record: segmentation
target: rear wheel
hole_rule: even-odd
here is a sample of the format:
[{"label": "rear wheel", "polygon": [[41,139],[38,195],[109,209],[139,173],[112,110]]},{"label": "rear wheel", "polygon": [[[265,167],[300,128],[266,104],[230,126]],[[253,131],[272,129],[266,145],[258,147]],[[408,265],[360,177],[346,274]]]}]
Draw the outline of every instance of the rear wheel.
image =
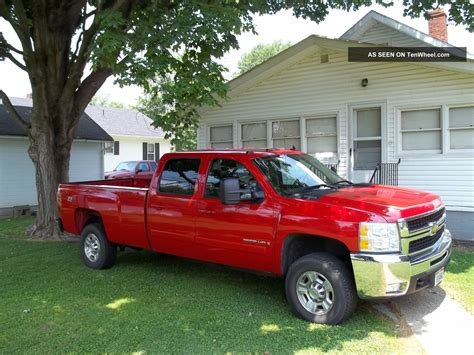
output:
[{"label": "rear wheel", "polygon": [[102,225],[95,223],[93,223],[86,226],[81,233],[81,253],[85,264],[90,267],[96,269],[104,269],[112,267],[115,263],[117,251],[116,245],[108,241]]},{"label": "rear wheel", "polygon": [[357,302],[357,297],[352,276],[342,261],[330,254],[326,253],[312,253],[297,260],[291,265],[286,276],[285,285],[287,298],[291,308],[294,313],[301,318],[317,323],[332,324],[338,324],[345,320],[354,312]]}]

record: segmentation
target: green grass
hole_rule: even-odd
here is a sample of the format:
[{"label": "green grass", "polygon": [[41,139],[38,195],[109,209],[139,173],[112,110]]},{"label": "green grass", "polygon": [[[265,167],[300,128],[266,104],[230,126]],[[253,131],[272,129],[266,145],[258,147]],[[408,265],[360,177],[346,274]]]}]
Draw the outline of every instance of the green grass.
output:
[{"label": "green grass", "polygon": [[470,313],[474,315],[474,252],[470,251],[453,249],[452,258],[445,275],[445,279],[441,285],[441,287],[447,291],[452,297],[463,305]]},{"label": "green grass", "polygon": [[238,271],[223,267],[153,253],[128,251],[119,254],[118,263],[111,270],[99,271],[86,268],[80,259],[78,243],[33,241],[22,238],[24,228],[31,220],[22,219],[11,221],[0,221],[0,352],[138,352],[183,353],[266,352],[276,353],[309,352],[402,353],[420,350],[418,343],[410,337],[403,337],[396,325],[379,315],[367,303],[361,303],[353,318],[339,326],[327,326],[311,324],[295,317],[290,313],[284,297],[282,280]]}]

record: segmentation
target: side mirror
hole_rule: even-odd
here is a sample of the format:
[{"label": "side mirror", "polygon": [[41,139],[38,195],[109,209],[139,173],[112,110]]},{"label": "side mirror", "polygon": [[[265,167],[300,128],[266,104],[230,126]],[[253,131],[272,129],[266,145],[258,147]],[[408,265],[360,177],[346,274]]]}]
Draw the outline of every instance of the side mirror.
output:
[{"label": "side mirror", "polygon": [[225,178],[221,180],[220,189],[220,194],[221,200],[224,205],[232,205],[237,204],[242,201],[247,201],[260,200],[264,198],[264,194],[263,191],[257,191],[253,192],[249,190],[240,188],[239,179],[237,178]]},{"label": "side mirror", "polygon": [[221,180],[220,189],[220,194],[221,200],[224,205],[229,205],[238,204],[241,200],[241,192],[238,178],[226,178]]},{"label": "side mirror", "polygon": [[135,173],[139,173],[143,171],[141,169],[137,169],[136,168]]}]

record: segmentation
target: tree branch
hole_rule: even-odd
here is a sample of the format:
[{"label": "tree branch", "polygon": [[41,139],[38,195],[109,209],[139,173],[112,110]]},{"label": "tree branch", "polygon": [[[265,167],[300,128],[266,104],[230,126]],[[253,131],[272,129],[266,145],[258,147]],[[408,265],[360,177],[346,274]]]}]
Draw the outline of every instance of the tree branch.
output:
[{"label": "tree branch", "polygon": [[0,31],[0,48],[4,48],[16,53],[20,55],[23,55],[24,53],[8,43],[5,39],[2,33]]},{"label": "tree branch", "polygon": [[10,10],[5,1],[0,1],[0,16],[4,17],[6,21],[8,21],[13,28],[21,42],[24,54],[22,53],[26,62],[27,58],[29,58],[33,52],[33,49],[31,43],[28,22],[24,8],[22,3],[18,1],[15,1],[15,8],[17,11],[17,5],[20,13],[17,15],[20,21],[24,20],[25,22],[18,23],[10,14]]},{"label": "tree branch", "polygon": [[3,104],[14,119],[26,132],[28,135],[29,131],[30,127],[31,127],[29,123],[24,120],[23,119],[16,110],[8,97],[3,90],[0,90],[0,100],[1,98]]},{"label": "tree branch", "polygon": [[5,58],[7,58],[11,60],[16,66],[25,71],[27,71],[27,67],[15,58],[11,53],[7,53],[6,55],[5,53]]}]

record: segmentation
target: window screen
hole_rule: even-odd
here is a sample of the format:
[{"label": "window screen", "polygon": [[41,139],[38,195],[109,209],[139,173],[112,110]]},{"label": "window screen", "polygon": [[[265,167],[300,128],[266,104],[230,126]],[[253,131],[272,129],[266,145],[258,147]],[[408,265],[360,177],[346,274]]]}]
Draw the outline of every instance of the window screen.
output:
[{"label": "window screen", "polygon": [[437,150],[441,151],[442,142],[441,135],[441,117],[439,109],[426,109],[428,110],[406,111],[401,112],[402,150],[406,151],[427,150]]},{"label": "window screen", "polygon": [[223,178],[234,177],[239,178],[240,189],[249,189],[253,190],[257,189],[257,182],[248,170],[243,165],[236,161],[228,159],[215,159],[212,163],[209,171],[206,183],[205,197],[216,198],[220,198],[220,183]]},{"label": "window screen", "polygon": [[147,151],[146,158],[148,160],[155,160],[155,147],[153,143],[145,143],[147,144],[147,148],[146,153]]},{"label": "window screen", "polygon": [[296,149],[300,149],[300,120],[292,120],[290,121],[280,121],[272,122],[272,128],[273,148],[290,148],[294,146]]},{"label": "window screen", "polygon": [[109,153],[113,154],[114,152],[114,142],[105,142],[105,153]]},{"label": "window screen", "polygon": [[210,127],[210,144],[211,148],[233,148],[233,128],[232,124],[227,126],[222,126]]},{"label": "window screen", "polygon": [[353,142],[354,160],[354,170],[373,170],[381,161],[382,144],[381,139],[381,122],[382,120],[380,107],[374,107],[370,108],[358,109],[355,112],[355,126]]},{"label": "window screen", "polygon": [[241,135],[242,147],[245,148],[253,147],[254,148],[265,148],[267,145],[267,126],[266,122],[260,122],[256,123],[242,124],[241,127]]},{"label": "window screen", "polygon": [[381,140],[363,140],[359,141],[354,141],[354,170],[372,170],[376,168],[377,164],[381,163]]},{"label": "window screen", "polygon": [[159,182],[159,191],[165,193],[186,196],[192,196],[194,192],[195,184],[198,173],[200,163],[200,159],[172,159],[167,162],[165,166]]},{"label": "window screen", "polygon": [[307,152],[315,156],[320,160],[325,161],[332,160],[336,160],[337,156],[337,126],[336,117],[324,117],[322,118],[306,119]]},{"label": "window screen", "polygon": [[474,149],[474,107],[462,107],[458,108],[449,108],[449,123],[450,145],[450,149]]}]

